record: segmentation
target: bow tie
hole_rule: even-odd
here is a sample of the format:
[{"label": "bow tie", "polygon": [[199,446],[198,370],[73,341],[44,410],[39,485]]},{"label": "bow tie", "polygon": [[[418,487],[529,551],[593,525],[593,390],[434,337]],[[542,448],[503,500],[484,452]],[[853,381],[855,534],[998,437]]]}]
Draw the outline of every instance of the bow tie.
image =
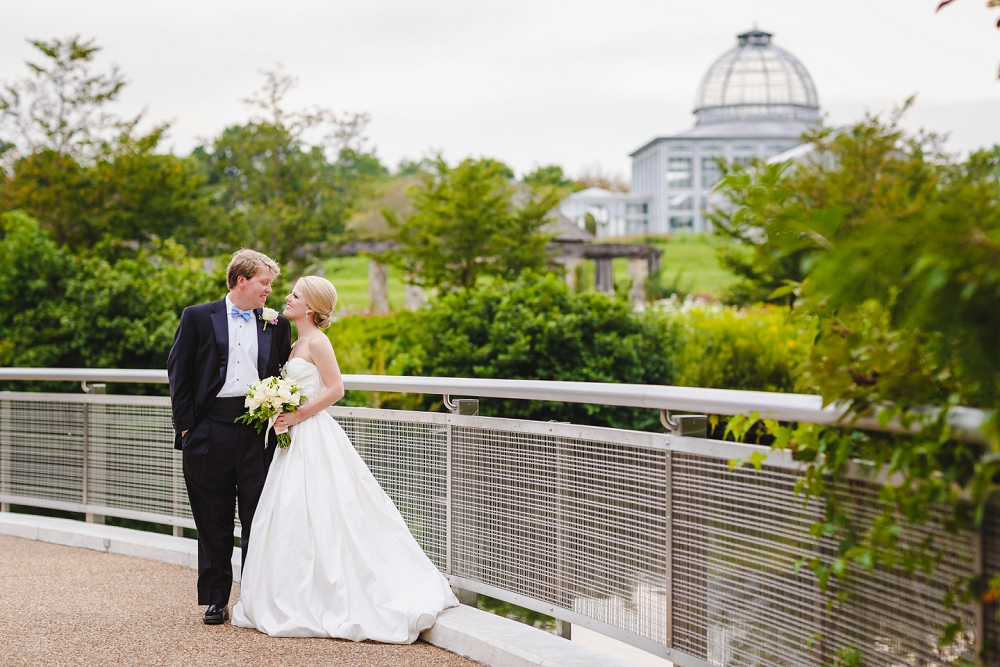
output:
[{"label": "bow tie", "polygon": [[234,318],[238,318],[242,317],[243,321],[248,321],[251,319],[253,312],[252,310],[242,310],[238,308],[235,305],[231,307],[231,311],[230,315]]}]

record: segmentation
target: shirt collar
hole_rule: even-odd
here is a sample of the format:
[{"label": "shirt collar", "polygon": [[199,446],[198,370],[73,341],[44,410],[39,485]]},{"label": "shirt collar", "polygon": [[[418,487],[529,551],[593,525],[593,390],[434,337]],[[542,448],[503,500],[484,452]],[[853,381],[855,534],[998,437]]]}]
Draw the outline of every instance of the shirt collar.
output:
[{"label": "shirt collar", "polygon": [[[225,299],[225,309],[227,314],[231,312],[232,308],[236,307],[234,303],[230,300],[230,296],[227,292]],[[250,309],[250,312],[254,312],[255,309]],[[238,310],[243,310],[242,308]]]}]

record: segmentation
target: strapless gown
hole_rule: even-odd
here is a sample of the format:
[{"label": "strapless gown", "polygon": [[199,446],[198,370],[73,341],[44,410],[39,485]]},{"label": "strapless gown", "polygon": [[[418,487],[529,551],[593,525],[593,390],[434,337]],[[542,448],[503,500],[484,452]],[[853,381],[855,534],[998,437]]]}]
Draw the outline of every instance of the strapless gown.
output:
[{"label": "strapless gown", "polygon": [[[331,637],[360,641],[368,639],[388,643],[413,643],[420,633],[433,625],[440,610],[459,604],[446,580],[421,550],[391,499],[383,491],[337,422],[324,411],[290,428],[291,445],[275,453],[252,524],[252,536],[243,572],[240,597],[233,613],[233,624],[281,637]],[[315,397],[325,388],[316,367],[301,359],[291,359],[286,366],[286,377],[299,385],[306,397]]]}]

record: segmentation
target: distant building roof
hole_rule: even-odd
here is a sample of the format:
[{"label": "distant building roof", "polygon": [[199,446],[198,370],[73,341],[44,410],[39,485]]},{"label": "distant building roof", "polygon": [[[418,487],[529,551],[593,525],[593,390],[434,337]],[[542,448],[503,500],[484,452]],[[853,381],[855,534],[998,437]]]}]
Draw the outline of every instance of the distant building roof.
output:
[{"label": "distant building roof", "polygon": [[569,197],[580,198],[612,198],[619,197],[623,194],[621,193],[597,187],[591,187],[570,194]]},{"label": "distant building roof", "polygon": [[653,139],[631,153],[630,157],[634,157],[658,143],[667,140],[694,139],[703,139],[736,140],[740,139],[755,140],[782,139],[798,139],[813,124],[806,121],[785,120],[787,121],[764,121],[717,123],[697,125],[685,131],[672,135]]},{"label": "distant building roof", "polygon": [[555,236],[554,242],[559,243],[588,243],[593,241],[594,237],[590,232],[577,226],[574,222],[561,213],[556,212],[555,221],[548,227],[547,231]]}]

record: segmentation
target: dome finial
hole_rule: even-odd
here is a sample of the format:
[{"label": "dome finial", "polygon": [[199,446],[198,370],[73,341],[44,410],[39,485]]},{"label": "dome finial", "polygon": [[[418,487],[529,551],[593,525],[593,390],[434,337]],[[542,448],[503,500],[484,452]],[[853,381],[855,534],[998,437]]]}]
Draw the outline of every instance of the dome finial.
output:
[{"label": "dome finial", "polygon": [[761,31],[754,22],[753,28],[749,31],[738,35],[738,42],[739,46],[768,46],[771,42],[772,33]]}]

